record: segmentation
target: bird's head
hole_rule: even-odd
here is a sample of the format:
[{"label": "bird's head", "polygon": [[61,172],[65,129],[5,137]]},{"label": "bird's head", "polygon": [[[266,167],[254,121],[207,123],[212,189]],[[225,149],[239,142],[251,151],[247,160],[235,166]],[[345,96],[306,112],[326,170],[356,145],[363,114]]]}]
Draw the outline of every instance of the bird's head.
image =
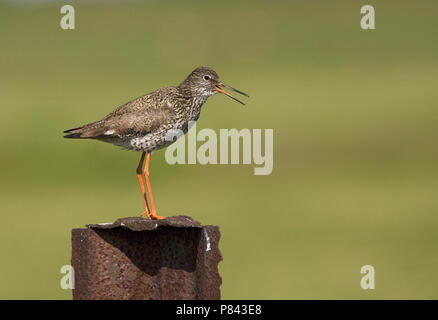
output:
[{"label": "bird's head", "polygon": [[245,96],[249,97],[247,94],[240,91],[225,84],[219,79],[219,75],[212,69],[208,67],[199,67],[192,71],[189,75],[181,84],[180,86],[188,87],[191,92],[198,96],[201,96],[206,98],[213,95],[217,93],[221,93],[226,95],[245,106],[245,104],[224,90],[223,88],[227,88]]}]

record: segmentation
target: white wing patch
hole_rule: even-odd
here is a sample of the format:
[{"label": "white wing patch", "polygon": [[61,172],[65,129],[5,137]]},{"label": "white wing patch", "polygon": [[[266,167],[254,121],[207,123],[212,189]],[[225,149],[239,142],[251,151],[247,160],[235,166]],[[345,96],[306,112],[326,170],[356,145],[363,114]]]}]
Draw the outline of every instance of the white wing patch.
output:
[{"label": "white wing patch", "polygon": [[105,132],[104,135],[113,135],[115,131],[113,130],[109,130]]}]

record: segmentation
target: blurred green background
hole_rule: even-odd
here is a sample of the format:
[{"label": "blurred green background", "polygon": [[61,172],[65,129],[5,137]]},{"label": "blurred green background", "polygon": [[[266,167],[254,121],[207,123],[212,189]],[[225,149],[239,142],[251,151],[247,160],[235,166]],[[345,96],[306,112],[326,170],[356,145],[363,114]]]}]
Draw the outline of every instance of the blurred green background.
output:
[{"label": "blurred green background", "polygon": [[[62,140],[62,131],[98,119],[126,101],[163,86],[179,84],[194,67],[205,65],[215,68],[225,82],[250,94],[246,108],[221,95],[210,98],[204,107],[196,128],[274,128],[274,170],[270,176],[254,176],[252,165],[167,165],[163,149],[152,156],[151,179],[160,215],[188,214],[204,224],[220,225],[222,236],[220,247],[224,259],[220,264],[223,299],[295,299],[438,298],[438,215],[438,88],[438,26],[436,1],[202,1],[152,1],[141,2],[49,1],[4,1],[0,3],[0,111],[1,167],[0,204],[2,228],[0,235],[0,299],[71,299],[71,291],[60,289],[60,267],[71,262],[71,228],[140,214],[143,208],[135,171],[140,154],[95,141]],[[76,31],[63,31],[59,25],[61,4],[73,4],[76,10]],[[366,32],[360,28],[360,6],[372,3],[376,10],[376,30]],[[368,263],[376,267],[376,290],[365,291],[360,288],[360,267]]]}]

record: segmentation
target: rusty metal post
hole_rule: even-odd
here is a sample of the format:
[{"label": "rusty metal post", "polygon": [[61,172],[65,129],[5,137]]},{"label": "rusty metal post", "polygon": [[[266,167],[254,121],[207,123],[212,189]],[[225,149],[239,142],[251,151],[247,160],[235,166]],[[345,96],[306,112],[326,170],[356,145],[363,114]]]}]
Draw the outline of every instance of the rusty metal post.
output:
[{"label": "rusty metal post", "polygon": [[149,220],[139,217],[122,218],[113,223],[88,225],[84,228],[72,230],[72,264],[75,274],[75,289],[73,289],[73,300],[87,299],[220,299],[220,291],[221,279],[218,272],[218,263],[222,259],[218,246],[220,237],[219,226],[203,226],[198,222],[189,217],[183,216],[176,216],[161,220]]}]

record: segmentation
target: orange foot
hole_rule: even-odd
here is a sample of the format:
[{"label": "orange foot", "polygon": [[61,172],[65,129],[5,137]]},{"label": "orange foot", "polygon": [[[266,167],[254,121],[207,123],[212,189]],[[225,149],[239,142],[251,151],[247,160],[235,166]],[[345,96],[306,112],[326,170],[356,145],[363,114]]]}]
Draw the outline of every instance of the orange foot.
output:
[{"label": "orange foot", "polygon": [[148,219],[152,219],[151,214],[147,211],[145,211],[141,213],[142,216]]},{"label": "orange foot", "polygon": [[160,216],[155,212],[154,211],[150,213],[151,218],[153,219],[160,220],[165,219],[165,217]]},{"label": "orange foot", "polygon": [[146,211],[145,210],[142,214],[142,216],[143,216],[148,219],[161,220],[166,218],[161,216],[160,216],[155,212],[150,213]]}]

